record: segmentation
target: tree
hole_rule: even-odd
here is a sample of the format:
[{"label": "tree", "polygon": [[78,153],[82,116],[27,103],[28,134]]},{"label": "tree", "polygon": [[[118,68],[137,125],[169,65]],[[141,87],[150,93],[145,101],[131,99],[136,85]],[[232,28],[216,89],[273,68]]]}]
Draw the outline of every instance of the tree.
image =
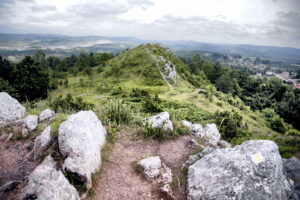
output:
[{"label": "tree", "polygon": [[6,59],[3,59],[0,55],[0,77],[5,80],[6,80],[10,83],[12,80],[13,64]]},{"label": "tree", "polygon": [[47,90],[49,86],[49,76],[47,72],[42,70],[42,69],[39,63],[35,62],[30,56],[26,56],[16,67],[13,73],[14,80],[13,81],[13,86],[18,92],[20,96],[20,100],[23,101],[28,99],[29,101],[34,100],[40,98],[46,98],[47,96]]}]

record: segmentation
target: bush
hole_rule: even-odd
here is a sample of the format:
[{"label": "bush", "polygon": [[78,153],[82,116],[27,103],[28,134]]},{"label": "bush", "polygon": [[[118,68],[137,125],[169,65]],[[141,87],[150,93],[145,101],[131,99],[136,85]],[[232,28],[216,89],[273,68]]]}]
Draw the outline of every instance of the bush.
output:
[{"label": "bush", "polygon": [[122,101],[120,100],[110,100],[103,108],[102,112],[103,118],[107,120],[109,122],[119,124],[128,124],[132,121],[133,117],[133,115],[130,107]]},{"label": "bush", "polygon": [[80,97],[78,97],[74,99],[71,95],[72,94],[66,94],[68,95],[64,98],[60,95],[58,98],[57,96],[51,104],[50,102],[50,107],[57,112],[69,112],[85,110],[90,110],[94,108],[94,104],[83,101],[84,100]]},{"label": "bush", "polygon": [[293,136],[300,136],[300,131],[295,129],[289,129],[286,133],[286,135]]},{"label": "bush", "polygon": [[225,111],[223,112],[216,112],[215,115],[216,120],[218,125],[219,125],[219,129],[222,135],[222,138],[228,141],[230,141],[235,138],[238,137],[246,137],[252,134],[248,131],[247,130],[247,126],[243,125],[242,122],[242,116],[240,116],[237,112],[231,111],[233,112]]},{"label": "bush", "polygon": [[152,113],[162,112],[164,110],[162,110],[160,105],[161,101],[157,95],[156,95],[153,97],[150,96],[145,98],[142,105],[145,112]]}]

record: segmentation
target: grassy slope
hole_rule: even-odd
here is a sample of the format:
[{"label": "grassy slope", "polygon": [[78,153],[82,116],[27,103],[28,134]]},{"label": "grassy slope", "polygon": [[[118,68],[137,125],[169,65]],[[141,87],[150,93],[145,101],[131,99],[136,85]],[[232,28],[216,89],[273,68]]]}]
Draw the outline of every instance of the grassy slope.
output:
[{"label": "grassy slope", "polygon": [[[243,122],[247,124],[250,131],[256,133],[255,138],[265,138],[279,134],[268,128],[267,123],[259,113],[251,111],[240,99],[216,91],[214,87],[205,80],[202,89],[198,89],[182,78],[183,77],[180,73],[172,88],[169,88],[166,83],[162,80],[161,76],[156,66],[156,62],[153,58],[153,56],[158,58],[162,55],[167,60],[171,61],[176,67],[177,72],[189,69],[185,64],[170,52],[156,45],[142,45],[124,52],[114,58],[108,62],[101,73],[96,72],[97,67],[93,69],[93,74],[92,78],[81,74],[69,77],[69,87],[67,88],[60,86],[57,90],[50,92],[48,100],[39,102],[37,110],[40,110],[46,107],[49,102],[58,95],[65,95],[70,92],[74,97],[81,96],[84,100],[96,104],[96,109],[100,109],[104,102],[111,98],[121,98],[126,99],[132,88],[136,88],[145,89],[159,94],[159,97],[168,101],[174,101],[179,103],[196,105],[204,113],[213,113],[217,111],[234,110],[243,116]],[[211,99],[206,96],[206,90],[211,90],[213,94]],[[214,121],[206,120],[194,121],[202,124]],[[119,91],[117,96],[113,95],[114,91],[119,89],[117,88],[121,87],[121,92]],[[172,113],[173,109],[165,109]],[[84,84],[80,84],[80,78]],[[164,63],[160,63],[161,67]]]}]

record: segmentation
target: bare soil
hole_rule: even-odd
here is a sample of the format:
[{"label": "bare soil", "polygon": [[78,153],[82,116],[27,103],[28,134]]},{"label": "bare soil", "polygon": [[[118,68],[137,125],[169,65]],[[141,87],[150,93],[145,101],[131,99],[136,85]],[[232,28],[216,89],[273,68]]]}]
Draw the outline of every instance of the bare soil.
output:
[{"label": "bare soil", "polygon": [[182,167],[189,155],[193,153],[195,150],[190,141],[193,136],[188,135],[172,140],[160,141],[147,140],[136,136],[136,134],[129,130],[126,129],[119,132],[117,137],[117,141],[110,150],[108,158],[104,157],[100,173],[97,175],[97,179],[93,184],[94,195],[92,197],[88,197],[89,200],[128,200],[141,200],[164,199],[167,198],[160,193],[158,183],[146,180],[136,169],[136,162],[144,158],[152,156],[160,156],[163,163],[172,169],[174,184],[172,184],[174,195],[177,200],[186,199],[186,176],[183,171]]},{"label": "bare soil", "polygon": [[30,151],[32,150],[33,143],[34,141],[26,140],[28,141],[23,140],[25,141],[7,141],[9,142],[0,141],[0,179],[2,183],[5,183],[9,181],[16,181],[21,180],[28,175],[31,171],[36,165],[36,162],[32,159],[30,155]]}]

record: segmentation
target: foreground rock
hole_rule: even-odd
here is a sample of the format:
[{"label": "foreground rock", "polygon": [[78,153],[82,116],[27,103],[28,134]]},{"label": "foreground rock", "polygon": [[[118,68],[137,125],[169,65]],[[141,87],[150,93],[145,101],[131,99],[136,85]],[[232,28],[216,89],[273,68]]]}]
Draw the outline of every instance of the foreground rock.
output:
[{"label": "foreground rock", "polygon": [[30,115],[26,116],[23,120],[23,124],[22,135],[24,137],[28,136],[28,132],[29,133],[34,130],[35,130],[38,124],[38,116],[36,115]]},{"label": "foreground rock", "polygon": [[170,116],[168,112],[163,112],[159,114],[151,117],[147,119],[144,119],[144,124],[148,124],[153,128],[161,128],[166,131],[173,131],[173,125],[171,119],[170,121]]},{"label": "foreground rock", "polygon": [[217,127],[216,124],[206,124],[204,127],[199,124],[194,124],[185,120],[182,121],[182,122],[184,126],[188,128],[191,133],[198,137],[200,137],[205,139],[209,142],[208,143],[214,146],[217,146],[220,141],[221,136]]},{"label": "foreground rock", "polygon": [[152,157],[146,158],[137,163],[142,169],[144,175],[148,180],[152,181],[157,180],[157,182],[161,185],[159,189],[162,192],[169,198],[167,199],[174,199],[174,197],[172,189],[170,185],[173,180],[173,175],[171,169],[161,162],[161,160],[159,156],[154,156],[156,157]]},{"label": "foreground rock", "polygon": [[62,155],[66,157],[63,166],[63,170],[73,174],[81,183],[86,184],[89,189],[92,185],[92,181],[91,178],[92,174],[96,172],[100,169],[101,163],[101,150],[105,142],[106,131],[102,125],[101,122],[93,111],[82,111],[75,114],[69,116],[67,120],[60,125],[59,130],[58,136],[59,148]]},{"label": "foreground rock", "polygon": [[0,95],[0,123],[15,123],[19,120],[23,118],[26,112],[26,111],[25,107],[20,104],[16,99],[12,98],[9,94],[5,92],[1,92]]},{"label": "foreground rock", "polygon": [[285,171],[287,172],[288,177],[294,181],[294,185],[295,191],[298,196],[299,200],[300,198],[300,159],[293,157],[294,158],[286,159],[283,162]]},{"label": "foreground rock", "polygon": [[48,108],[44,110],[43,110],[41,114],[39,116],[39,121],[50,120],[54,119],[55,117],[55,112]]},{"label": "foreground rock", "polygon": [[191,200],[201,199],[206,200],[215,199],[219,200],[236,199],[268,199],[273,200],[298,199],[293,190],[292,184],[283,171],[282,161],[278,151],[278,147],[274,142],[265,140],[254,140],[245,142],[242,144],[233,148],[217,149],[205,156],[194,164],[189,167],[188,174],[188,199]]},{"label": "foreground rock", "polygon": [[62,172],[56,170],[55,167],[56,164],[51,156],[49,156],[30,174],[28,184],[24,189],[23,199],[35,199],[40,200],[51,199],[63,200],[61,199],[75,200],[79,200],[80,198],[78,193],[74,187],[68,181],[65,177]]},{"label": "foreground rock", "polygon": [[33,149],[33,156],[35,160],[37,160],[49,146],[51,143],[51,126],[47,126],[44,131],[37,137],[36,137]]},{"label": "foreground rock", "polygon": [[161,161],[159,156],[154,156],[156,157],[151,157],[144,159],[139,162],[138,161],[138,165],[142,167],[143,171],[143,172],[145,176],[148,180],[152,180],[157,177],[158,177],[160,173],[160,169],[162,165],[161,162]]}]

